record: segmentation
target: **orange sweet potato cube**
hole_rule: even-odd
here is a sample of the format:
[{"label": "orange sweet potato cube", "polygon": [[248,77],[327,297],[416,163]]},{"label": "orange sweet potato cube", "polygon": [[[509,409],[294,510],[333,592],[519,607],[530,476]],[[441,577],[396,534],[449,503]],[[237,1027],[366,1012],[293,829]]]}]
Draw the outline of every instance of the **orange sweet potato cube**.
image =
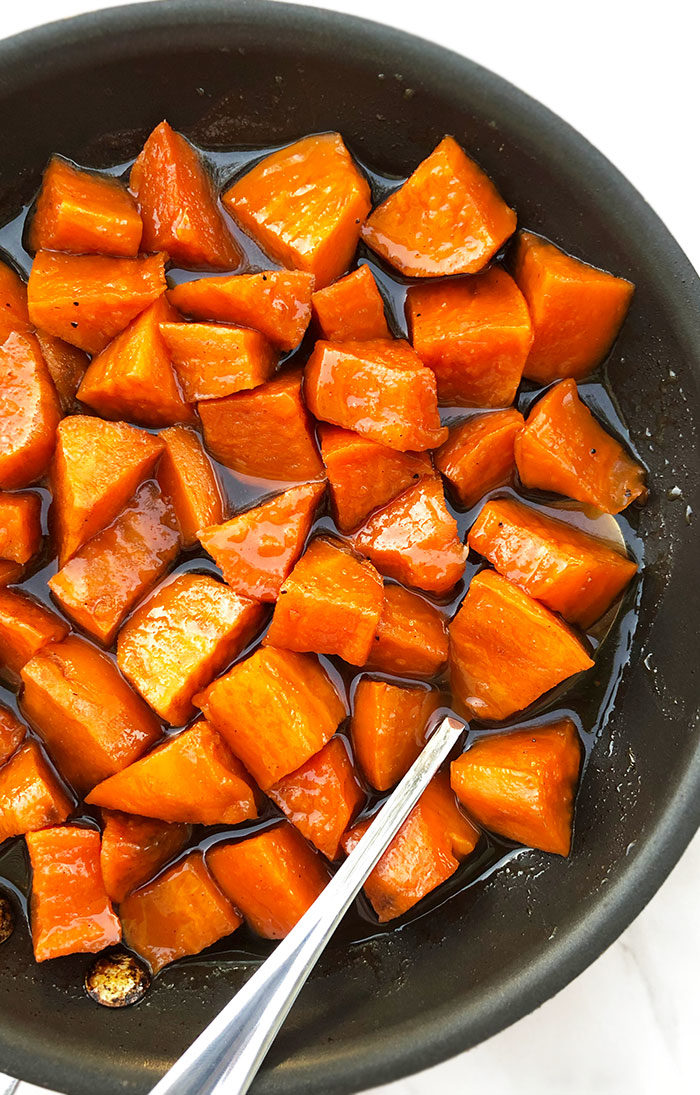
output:
[{"label": "orange sweet potato cube", "polygon": [[451,681],[453,696],[462,707],[479,719],[502,720],[523,709],[553,687],[575,674],[586,670],[594,664],[580,640],[560,619],[518,587],[494,571],[480,571],[473,579],[457,614],[449,625]]},{"label": "orange sweet potato cube", "polygon": [[18,684],[20,671],[31,658],[48,643],[61,640],[69,633],[68,625],[46,606],[25,592],[17,590],[0,589],[0,676],[14,686]]},{"label": "orange sweet potato cube", "polygon": [[190,838],[191,827],[185,824],[164,822],[151,818],[136,816],[116,811],[103,810],[104,827],[102,835],[100,862],[105,888],[110,900],[118,904],[132,891],[150,880],[158,871],[181,851]]},{"label": "orange sweet potato cube", "polygon": [[239,223],[273,259],[288,268],[302,270],[314,275],[317,288],[322,288],[334,280],[348,268],[357,246],[361,225],[371,207],[369,185],[355,165],[339,133],[326,133],[306,137],[266,157],[238,178],[223,196],[224,205]]},{"label": "orange sweet potato cube", "polygon": [[581,745],[575,725],[568,717],[557,721],[480,739],[451,765],[451,783],[459,800],[478,823],[511,840],[564,856],[570,853],[574,799],[581,762]]},{"label": "orange sweet potato cube", "polygon": [[174,512],[154,483],[148,481],[139,489],[132,502],[109,527],[98,533],[74,555],[47,583],[64,613],[92,637],[107,647],[111,644],[124,617],[174,561],[178,553],[180,542],[179,531]]},{"label": "orange sweet potato cube", "polygon": [[408,290],[406,309],[413,346],[420,358],[436,374],[439,403],[462,406],[497,407],[509,405],[514,401],[532,341],[530,317],[524,297],[511,277],[499,267],[493,266],[477,276],[414,286]]},{"label": "orange sweet potato cube", "polygon": [[208,685],[220,671],[241,653],[262,623],[262,611],[259,605],[234,593],[230,588],[210,575],[187,572],[179,575],[161,585],[135,612],[121,630],[118,641],[118,663],[121,671],[160,716],[173,725],[182,725],[194,714],[193,695]]},{"label": "orange sweet potato cube", "polygon": [[517,216],[505,203],[491,181],[476,163],[468,157],[452,137],[446,136],[405,182],[371,213],[362,230],[363,241],[406,277],[433,277],[454,274],[473,274],[483,268],[515,229]]},{"label": "orange sweet potato cube", "polygon": [[240,595],[260,601],[275,601],[285,580],[301,554],[310,531],[316,509],[325,488],[325,484],[311,483],[294,487],[236,516],[224,523],[199,530],[199,541],[220,568],[228,585]]},{"label": "orange sweet potato cube", "polygon": [[47,250],[80,254],[92,253],[131,257],[136,256],[141,246],[142,224],[135,202],[119,179],[78,168],[60,156],[52,156],[45,171],[29,230],[29,246],[32,251]]},{"label": "orange sweet potato cube", "polygon": [[354,769],[347,744],[341,736],[334,736],[323,748],[302,766],[273,785],[268,792],[270,797],[305,838],[332,861],[338,858],[342,836],[364,803],[366,796],[360,785]]},{"label": "orange sweet potato cube", "polygon": [[13,332],[27,333],[31,331],[27,301],[27,286],[16,271],[4,261],[0,260],[0,345],[4,342],[8,335]]},{"label": "orange sweet potato cube", "polygon": [[240,842],[215,845],[207,854],[207,863],[220,888],[242,913],[246,921],[256,933],[266,938],[277,939],[286,936],[329,882],[329,873],[324,863],[291,824],[284,822]]},{"label": "orange sweet potato cube", "polygon": [[14,561],[20,564],[25,564],[37,554],[41,547],[43,538],[41,520],[41,499],[35,492],[0,493],[0,558]]},{"label": "orange sweet potato cube", "polygon": [[9,560],[0,559],[0,589],[3,588],[20,580],[24,569],[22,565]]},{"label": "orange sweet potato cube", "polygon": [[440,694],[434,690],[419,686],[400,686],[383,680],[363,677],[359,682],[355,691],[351,731],[353,747],[358,764],[368,783],[377,790],[384,791],[394,786],[409,769],[420,753],[427,739],[427,730],[430,718],[440,704]]},{"label": "orange sweet potato cube", "polygon": [[316,443],[312,423],[301,396],[301,370],[285,371],[261,386],[220,399],[203,401],[198,407],[203,426],[205,442],[215,459],[237,472],[248,476],[281,481],[306,481],[322,478],[325,474]]},{"label": "orange sweet potato cube", "polygon": [[447,509],[440,480],[436,477],[423,479],[383,509],[374,514],[354,536],[354,542],[357,548],[368,556],[381,573],[403,583],[436,593],[444,593],[451,589],[462,576],[468,551],[460,540],[456,522]]},{"label": "orange sweet potato cube", "polygon": [[200,952],[237,929],[244,922],[209,874],[201,852],[193,851],[151,882],[130,894],[119,906],[125,943],[148,962],[154,974],[177,959]]},{"label": "orange sweet potato cube", "polygon": [[324,746],[346,715],[345,704],[316,657],[268,647],[256,650],[252,655],[237,664],[194,699],[207,718],[222,735],[264,791],[303,764]]},{"label": "orange sweet potato cube", "polygon": [[363,264],[359,268],[325,288],[317,290],[312,297],[313,313],[323,338],[332,341],[359,341],[392,338],[386,319],[383,300],[369,265]]},{"label": "orange sweet potato cube", "polygon": [[26,486],[43,476],[48,468],[56,441],[56,431],[61,414],[58,396],[42,356],[38,342],[33,335],[11,332],[0,347],[0,434],[2,441],[0,448],[0,491]]},{"label": "orange sweet potato cube", "polygon": [[384,583],[384,605],[367,666],[404,677],[433,677],[440,673],[448,659],[448,639],[445,621],[436,608],[418,595],[398,585]]},{"label": "orange sweet potato cube", "polygon": [[43,358],[57,392],[61,409],[64,414],[72,412],[75,408],[76,393],[90,360],[85,352],[56,337],[38,329],[35,333]]},{"label": "orange sweet potato cube", "polygon": [[46,759],[37,742],[27,741],[0,769],[0,843],[6,839],[58,824],[66,820],[74,808],[73,800]]},{"label": "orange sweet potato cube", "polygon": [[515,475],[515,457],[514,452],[515,438],[524,424],[523,416],[514,407],[485,414],[476,415],[450,428],[448,439],[435,454],[435,465],[448,480],[463,508],[469,509],[491,490],[497,487],[512,483]]},{"label": "orange sweet potato cube", "polygon": [[78,792],[85,793],[103,779],[131,763],[159,738],[162,728],[155,716],[122,678],[112,660],[83,639],[71,635],[61,641],[44,647],[21,670],[24,689],[21,699],[22,712],[41,737],[61,773]]},{"label": "orange sweet potato cube", "polygon": [[581,380],[602,362],[616,337],[629,308],[634,290],[632,283],[591,266],[566,254],[547,240],[528,232],[521,232],[518,237],[513,262],[515,278],[527,302],[532,320],[534,339],[523,374],[541,384],[568,377]]},{"label": "orange sweet potato cube", "polygon": [[287,649],[338,655],[353,665],[363,665],[368,659],[379,623],[384,597],[382,580],[372,564],[358,556],[341,541],[320,537],[313,540],[283,585],[264,642]]},{"label": "orange sweet potato cube", "polygon": [[190,402],[224,397],[239,391],[258,387],[270,378],[274,372],[278,361],[278,354],[262,334],[252,329],[212,323],[181,323],[169,321],[161,324],[161,332],[174,366],[185,397]]},{"label": "orange sweet potato cube", "polygon": [[221,523],[224,518],[224,498],[223,489],[211,460],[204,450],[200,438],[196,432],[183,426],[175,426],[160,433],[159,437],[165,446],[157,470],[157,478],[164,496],[173,508],[179,525],[183,548],[191,548],[197,541],[197,531],[203,528]]},{"label": "orange sweet potato cube", "polygon": [[153,130],[131,170],[129,185],[137,200],[143,224],[142,248],[146,251],[165,251],[174,263],[189,268],[233,269],[239,265],[241,254],[229,231],[218,203],[212,180],[198,153],[182,135],[174,131],[164,120]]},{"label": "orange sweet potato cube", "polygon": [[0,767],[6,763],[26,737],[26,727],[9,708],[0,705]]},{"label": "orange sweet potato cube", "polygon": [[365,342],[317,342],[305,370],[304,393],[309,409],[317,418],[352,430],[399,451],[428,449],[440,444],[447,438],[447,429],[440,425],[434,372],[424,366],[408,343],[400,340],[379,339]]}]

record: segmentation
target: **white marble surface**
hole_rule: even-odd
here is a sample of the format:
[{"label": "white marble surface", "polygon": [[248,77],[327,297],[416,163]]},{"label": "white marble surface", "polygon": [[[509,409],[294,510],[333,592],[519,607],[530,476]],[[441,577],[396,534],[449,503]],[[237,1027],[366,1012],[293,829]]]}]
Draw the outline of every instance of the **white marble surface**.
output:
[{"label": "white marble surface", "polygon": [[[480,4],[448,0],[323,0],[324,6],[383,21],[438,41],[494,69],[569,120],[620,167],[655,207],[695,263],[700,268],[700,218],[696,216],[700,150],[697,140],[698,67],[695,6],[685,0],[668,0],[662,5],[639,4],[638,0],[588,0],[585,6],[553,0],[509,0]],[[666,884],[626,933],[591,967],[553,1000],[492,1040],[429,1071],[374,1090],[373,1095],[458,1095],[472,1090],[505,1095],[698,1095],[700,1082],[697,1047],[700,1024],[700,836],[696,838]],[[23,0],[21,5],[3,5],[0,15],[1,37],[63,15],[109,6],[109,0]],[[39,1089],[21,1083],[19,1095],[39,1095]]]}]

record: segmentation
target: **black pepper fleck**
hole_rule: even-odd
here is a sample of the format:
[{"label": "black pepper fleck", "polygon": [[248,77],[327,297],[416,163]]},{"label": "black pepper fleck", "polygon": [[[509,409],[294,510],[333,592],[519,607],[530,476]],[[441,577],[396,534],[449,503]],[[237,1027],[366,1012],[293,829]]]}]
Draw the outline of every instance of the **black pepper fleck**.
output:
[{"label": "black pepper fleck", "polygon": [[592,448],[590,451],[591,456],[592,455],[596,454],[596,448]]},{"label": "black pepper fleck", "polygon": [[72,328],[77,328],[78,326],[78,322],[76,321],[71,321],[70,325],[71,325]]}]

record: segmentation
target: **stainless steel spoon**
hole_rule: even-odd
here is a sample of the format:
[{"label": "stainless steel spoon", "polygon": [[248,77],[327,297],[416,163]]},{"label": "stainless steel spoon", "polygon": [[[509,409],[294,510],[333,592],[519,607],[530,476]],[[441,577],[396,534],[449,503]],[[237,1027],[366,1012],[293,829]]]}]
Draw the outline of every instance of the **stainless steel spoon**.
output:
[{"label": "stainless steel spoon", "polygon": [[152,1095],[242,1095],[249,1087],[293,1003],[343,916],[372,870],[432,777],[466,728],[459,720],[446,716],[437,727],[418,758],[379,812],[365,834],[320,895],[294,928],[152,1090]]}]

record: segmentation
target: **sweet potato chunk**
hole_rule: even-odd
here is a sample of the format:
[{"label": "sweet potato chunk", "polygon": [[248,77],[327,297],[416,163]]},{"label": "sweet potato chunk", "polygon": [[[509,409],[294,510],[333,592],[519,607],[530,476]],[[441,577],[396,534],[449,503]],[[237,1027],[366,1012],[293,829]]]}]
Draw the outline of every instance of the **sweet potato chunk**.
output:
[{"label": "sweet potato chunk", "polygon": [[338,133],[327,133],[307,137],[269,155],[236,180],[223,196],[224,205],[239,223],[274,260],[289,268],[302,270],[314,275],[317,288],[325,287],[347,269],[356,249],[360,233],[360,227],[371,207],[369,186],[355,165]]},{"label": "sweet potato chunk", "polygon": [[207,863],[221,889],[243,914],[246,921],[254,931],[265,938],[278,939],[286,936],[329,882],[329,873],[323,862],[291,824],[285,822],[240,842],[216,845],[207,855]]},{"label": "sweet potato chunk", "polygon": [[407,181],[372,212],[362,229],[362,236],[366,244],[404,275],[411,277],[429,277],[476,272],[484,267],[515,229],[517,216],[505,203],[491,181],[476,163],[468,157],[452,137],[446,136],[413,173]]},{"label": "sweet potato chunk", "polygon": [[244,922],[212,879],[205,865],[201,852],[195,850],[153,881],[133,892],[121,903],[120,910],[125,942],[148,962],[154,974],[178,958],[196,954],[236,930]]},{"label": "sweet potato chunk", "polygon": [[0,766],[4,764],[12,755],[23,741],[26,735],[26,728],[9,708],[0,705]]},{"label": "sweet potato chunk", "polygon": [[516,436],[525,423],[522,416],[514,407],[486,414],[476,415],[450,428],[448,439],[435,455],[435,465],[449,481],[463,507],[468,510],[479,501],[481,497],[496,487],[512,483],[515,475],[514,445]]},{"label": "sweet potato chunk", "polygon": [[368,556],[381,573],[398,581],[435,593],[446,593],[461,578],[468,551],[460,540],[456,522],[446,508],[442,486],[439,478],[425,478],[370,518],[354,536],[356,547]]},{"label": "sweet potato chunk", "polygon": [[[460,861],[470,854],[478,843],[479,832],[460,811],[455,801],[446,773],[439,773],[431,782],[368,878],[363,889],[380,921],[385,922],[402,915],[454,873]],[[366,831],[373,819],[367,819],[348,832],[342,845],[349,855]]]},{"label": "sweet potato chunk", "polygon": [[283,777],[296,770],[324,746],[346,714],[345,706],[331,681],[315,657],[267,647],[256,651],[195,697],[195,701],[254,777],[261,788],[266,791]]},{"label": "sweet potato chunk", "polygon": [[579,501],[591,504],[604,512],[616,514],[635,500],[645,501],[646,496],[645,471],[597,421],[579,397],[575,381],[568,378],[555,385],[535,404],[515,442],[515,457],[520,477],[526,486],[563,494]]},{"label": "sweet potato chunk", "polygon": [[40,549],[42,544],[41,501],[40,496],[32,492],[16,493],[8,493],[0,492],[0,558],[24,564],[34,557]]},{"label": "sweet potato chunk", "polygon": [[87,798],[91,804],[155,818],[169,822],[186,822],[206,825],[227,824],[234,825],[257,815],[254,787],[248,774],[220,735],[204,720],[200,719],[192,727],[170,738],[147,755],[95,787]]},{"label": "sweet potato chunk", "polygon": [[0,559],[0,589],[8,585],[15,583],[21,579],[23,572],[23,566],[12,561],[8,560]]},{"label": "sweet potato chunk", "polygon": [[501,720],[526,707],[550,689],[569,677],[594,665],[578,637],[551,612],[505,578],[492,571],[482,571],[473,578],[459,611],[449,626],[451,683],[454,698],[478,719]]},{"label": "sweet potato chunk", "polygon": [[85,793],[102,780],[130,764],[158,739],[162,729],[155,716],[121,677],[112,661],[88,642],[75,636],[69,636],[59,643],[53,643],[43,648],[21,670],[24,690],[21,701],[22,712],[37,730],[62,775],[81,793]]},{"label": "sweet potato chunk", "polygon": [[118,661],[121,671],[161,717],[174,725],[183,725],[194,713],[192,699],[195,693],[207,686],[216,675],[242,651],[262,622],[261,608],[256,603],[241,597],[210,575],[183,573],[160,586],[136,611],[122,629],[118,642]]},{"label": "sweet potato chunk", "polygon": [[121,926],[105,890],[100,867],[100,832],[71,825],[28,834],[26,839],[32,868],[31,925],[34,954],[37,962],[76,953],[94,953],[121,940]]},{"label": "sweet potato chunk", "polygon": [[46,332],[92,354],[97,354],[142,311],[164,292],[166,286],[163,253],[133,258],[115,258],[93,255],[72,255],[49,251],[39,251],[34,260],[28,284],[28,307],[32,323]]},{"label": "sweet potato chunk", "polygon": [[81,169],[61,157],[52,156],[46,168],[29,230],[29,246],[32,251],[47,250],[80,254],[92,253],[130,257],[137,256],[141,244],[142,223],[134,201],[120,180]]},{"label": "sweet potato chunk", "polygon": [[357,528],[374,510],[383,506],[424,475],[431,475],[433,470],[430,458],[426,453],[401,452],[349,430],[324,424],[320,428],[321,448],[330,486],[335,520],[341,531],[349,532]]},{"label": "sweet potato chunk", "polygon": [[418,686],[400,686],[384,681],[365,677],[360,680],[355,692],[351,730],[353,746],[357,761],[368,783],[377,790],[384,791],[394,786],[408,770],[418,756],[426,740],[426,732],[429,719],[439,705],[440,697],[436,691]]},{"label": "sweet potato chunk", "polygon": [[180,312],[196,320],[206,320],[249,327],[258,331],[274,345],[285,351],[293,350],[301,341],[311,319],[311,305],[314,280],[312,275],[300,271],[272,270],[261,273],[199,279],[179,284],[169,291],[169,300]]},{"label": "sweet potato chunk", "polygon": [[57,443],[51,470],[51,482],[54,500],[52,510],[61,567],[85,543],[114,519],[130,499],[141,482],[150,475],[163,448],[163,442],[153,435],[123,423],[111,423],[89,416],[72,416],[62,420],[57,431]]},{"label": "sweet potato chunk", "polygon": [[14,686],[18,683],[21,669],[32,657],[48,643],[62,640],[68,634],[69,626],[48,608],[23,591],[0,589],[0,675]]},{"label": "sweet potato chunk", "polygon": [[458,799],[479,824],[511,840],[564,856],[570,853],[574,798],[581,761],[581,746],[575,725],[569,718],[563,718],[556,722],[487,737],[477,741],[451,765],[451,782]]},{"label": "sweet potato chunk", "polygon": [[365,801],[365,794],[360,785],[354,769],[347,744],[341,736],[335,736],[316,754],[297,770],[282,779],[267,791],[270,797],[307,840],[332,861],[338,858],[342,836]]},{"label": "sweet potato chunk", "polygon": [[636,572],[637,564],[603,541],[571,525],[511,499],[498,499],[487,502],[469,533],[468,545],[488,559],[499,572],[570,622],[585,628],[599,619],[621,593]]},{"label": "sweet potato chunk", "polygon": [[198,434],[194,431],[183,426],[175,426],[160,433],[159,438],[165,445],[157,470],[157,478],[163,494],[173,507],[179,526],[183,548],[190,548],[196,543],[198,529],[222,523],[224,516],[224,499],[223,490],[214,466],[204,450]]},{"label": "sweet potato chunk", "polygon": [[31,331],[27,301],[27,286],[16,271],[4,261],[0,260],[0,345],[4,342],[8,335],[13,332],[27,333]]},{"label": "sweet potato chunk", "polygon": [[78,398],[105,419],[124,419],[149,428],[195,421],[194,413],[185,400],[172,365],[169,351],[161,334],[161,323],[177,319],[177,313],[162,295],[133,320],[90,364],[78,390]]},{"label": "sweet potato chunk", "polygon": [[26,486],[38,479],[47,471],[56,441],[56,431],[61,415],[61,411],[57,393],[43,359],[38,342],[33,335],[11,332],[0,347],[0,489],[7,490]]},{"label": "sweet potato chunk", "polygon": [[363,665],[369,657],[380,618],[384,596],[381,578],[372,564],[356,555],[338,540],[319,537],[313,540],[283,584],[264,643],[288,649],[338,655],[353,665]]},{"label": "sweet potato chunk", "polygon": [[440,281],[412,287],[408,292],[406,308],[413,346],[421,359],[436,374],[439,403],[462,406],[493,407],[506,406],[514,401],[532,341],[530,317],[525,300],[512,278],[500,267],[492,267],[477,276],[445,282]]},{"label": "sweet potato chunk", "polygon": [[514,260],[514,276],[528,303],[535,338],[524,369],[524,375],[544,385],[562,378],[582,379],[603,361],[616,337],[629,308],[634,290],[632,283],[591,266],[566,254],[547,240],[528,232],[521,232],[518,237]]},{"label": "sweet potato chunk", "polygon": [[297,369],[283,372],[272,380],[248,392],[240,392],[222,399],[204,401],[198,407],[204,431],[205,441],[214,458],[240,474],[281,481],[304,481],[323,478],[323,465],[316,445],[312,423],[301,396],[301,372]]},{"label": "sweet potato chunk", "polygon": [[65,821],[74,808],[73,801],[36,742],[28,741],[0,769],[0,841]]},{"label": "sweet potato chunk", "polygon": [[176,264],[189,268],[233,269],[238,266],[241,256],[239,249],[231,236],[218,204],[212,180],[198,153],[182,135],[173,131],[167,122],[163,121],[153,130],[131,170],[129,185],[137,200],[143,224],[142,248],[146,251],[165,251]]},{"label": "sweet potato chunk", "polygon": [[447,438],[447,429],[441,427],[437,404],[435,377],[431,370],[425,367],[406,341],[381,339],[372,341],[335,343],[318,341],[306,367],[304,392],[308,407],[317,418],[352,430],[399,451],[429,449],[442,443]]},{"label": "sweet potato chunk", "polygon": [[191,830],[190,825],[175,823],[171,824],[150,818],[103,810],[104,825],[100,858],[101,870],[107,894],[114,903],[121,903],[129,893],[151,879],[166,863],[180,852],[190,838]]},{"label": "sweet potato chunk", "polygon": [[129,611],[166,570],[178,554],[180,539],[175,514],[155,484],[148,482],[139,489],[133,501],[108,528],[101,531],[79,550],[47,583],[64,612],[92,637],[107,646],[111,645],[121,623]]},{"label": "sweet potato chunk", "polygon": [[227,522],[199,530],[199,541],[220,568],[228,585],[242,596],[256,600],[275,602],[283,584],[301,554],[312,525],[315,511],[325,488],[324,484],[312,483],[291,488],[263,503],[239,514]]},{"label": "sweet potato chunk", "polygon": [[439,673],[447,661],[448,653],[448,639],[445,621],[435,607],[416,594],[397,585],[384,583],[384,605],[367,666],[400,676],[419,677],[432,677]]},{"label": "sweet potato chunk", "polygon": [[359,341],[391,338],[384,310],[384,303],[369,265],[363,264],[357,269],[329,286],[314,293],[312,298],[313,312],[323,338],[332,341]]},{"label": "sweet potato chunk", "polygon": [[271,378],[277,365],[278,355],[262,333],[251,329],[211,323],[180,323],[172,321],[161,324],[161,332],[172,360],[186,399],[190,402],[223,397],[242,390],[255,388]]},{"label": "sweet potato chunk", "polygon": [[43,358],[57,392],[61,409],[66,414],[73,411],[78,388],[89,363],[88,357],[83,351],[56,337],[38,329],[35,333],[40,346]]}]

